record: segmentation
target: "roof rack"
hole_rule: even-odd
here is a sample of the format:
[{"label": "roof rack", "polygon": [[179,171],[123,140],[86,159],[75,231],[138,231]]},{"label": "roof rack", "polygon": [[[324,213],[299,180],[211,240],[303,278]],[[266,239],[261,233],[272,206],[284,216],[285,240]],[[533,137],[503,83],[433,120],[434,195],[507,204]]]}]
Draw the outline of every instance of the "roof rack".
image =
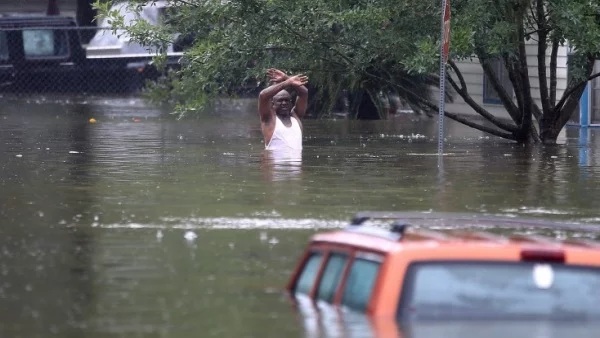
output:
[{"label": "roof rack", "polygon": [[[396,220],[391,224],[389,232],[397,234],[398,240],[400,240],[404,234],[406,230],[410,225],[407,223],[400,220]],[[350,227],[354,227],[361,226],[366,221],[373,218],[368,216],[362,216],[358,214],[352,218],[350,223]]]},{"label": "roof rack", "polygon": [[462,229],[458,229],[454,230],[451,230],[447,233],[459,239],[472,240],[494,241],[497,242],[507,242],[509,239],[504,236],[498,235],[492,233],[480,231],[466,231]]},{"label": "roof rack", "polygon": [[584,247],[593,248],[600,248],[600,243],[591,240],[581,239],[569,238],[562,241],[565,245],[571,245]]},{"label": "roof rack", "polygon": [[517,242],[522,242],[539,244],[552,245],[562,245],[561,241],[556,240],[549,237],[544,237],[535,235],[521,234],[512,234],[508,236],[509,240]]},{"label": "roof rack", "polygon": [[[502,227],[536,228],[562,230],[600,231],[600,225],[569,223],[562,223],[543,220],[508,217],[472,215],[465,214],[443,213],[388,212],[366,212],[357,212],[352,218],[348,229],[357,229],[368,220],[389,220],[393,221],[388,231],[381,229],[375,231],[367,230],[358,231],[394,240],[400,240],[407,236],[413,239],[425,240],[429,239],[440,240],[482,240],[500,242],[514,241],[524,243],[533,243],[549,245],[570,245],[586,247],[600,247],[600,243],[578,239],[568,239],[563,241],[548,237],[530,234],[515,234],[504,236],[477,230],[477,228]],[[407,229],[415,223],[414,221],[427,221],[428,225],[432,224],[439,227],[440,223],[448,226],[448,231],[441,232],[429,231],[421,229],[417,232],[406,233]]]},{"label": "roof rack", "polygon": [[439,226],[446,226],[450,229],[456,229],[468,227],[472,228],[505,227],[533,228],[591,232],[600,233],[600,224],[582,223],[563,221],[554,221],[542,219],[483,214],[474,214],[443,212],[406,212],[384,211],[363,211],[355,214],[352,220],[361,224],[366,220],[372,219],[387,220],[402,220],[413,225],[425,224]]}]

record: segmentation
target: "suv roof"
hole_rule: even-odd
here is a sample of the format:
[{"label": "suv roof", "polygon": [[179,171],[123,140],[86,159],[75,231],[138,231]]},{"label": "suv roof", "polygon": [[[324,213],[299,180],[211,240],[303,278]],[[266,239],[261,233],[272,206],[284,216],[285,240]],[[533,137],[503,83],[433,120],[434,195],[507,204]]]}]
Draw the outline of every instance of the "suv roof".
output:
[{"label": "suv roof", "polygon": [[[410,219],[417,220],[416,214],[390,213],[362,213],[357,214],[346,228],[317,234],[312,237],[313,244],[325,243],[390,254],[402,250],[438,252],[432,256],[442,256],[447,254],[446,250],[440,249],[459,250],[467,257],[475,252],[504,250],[508,258],[513,253],[521,252],[527,248],[543,248],[547,250],[571,251],[573,250],[594,252],[592,256],[600,258],[600,242],[590,240],[570,238],[558,239],[554,237],[520,233],[498,234],[488,231],[482,224],[497,224],[501,227],[510,227],[537,228],[569,230],[599,230],[592,225],[562,223],[500,217],[485,217],[469,215],[434,215],[430,218],[425,214],[420,215],[421,220],[428,218],[435,224],[436,216],[443,217],[447,221],[451,218],[455,224],[446,229],[428,230],[411,226]],[[380,226],[374,226],[364,225],[366,221],[376,219],[392,221],[388,229]],[[440,250],[432,250],[432,243]],[[468,227],[476,223],[480,227]]]}]

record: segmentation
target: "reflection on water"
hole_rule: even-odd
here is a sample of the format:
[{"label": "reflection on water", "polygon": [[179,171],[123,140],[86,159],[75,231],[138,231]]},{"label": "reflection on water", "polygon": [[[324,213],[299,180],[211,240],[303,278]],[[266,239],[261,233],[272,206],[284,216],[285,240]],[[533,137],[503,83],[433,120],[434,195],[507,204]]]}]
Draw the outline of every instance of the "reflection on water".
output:
[{"label": "reflection on water", "polygon": [[594,337],[600,328],[600,323],[594,322],[555,322],[526,322],[528,321],[488,322],[485,321],[481,322],[429,322],[417,323],[403,327],[402,334],[398,337],[409,338],[422,338],[429,337],[433,338],[442,337],[448,338],[471,337],[483,337],[498,338],[505,337],[542,338],[585,337]]},{"label": "reflection on water", "polygon": [[264,150],[263,155],[263,167],[264,175],[266,180],[271,182],[288,180],[301,179],[302,169],[302,150],[281,149],[279,150]]},{"label": "reflection on water", "polygon": [[327,337],[396,337],[399,333],[397,326],[394,321],[386,321],[387,325],[377,327],[374,323],[373,319],[363,315],[342,309],[332,307],[325,303],[319,303],[315,304],[308,298],[300,294],[294,301],[296,309],[301,316],[306,338]]},{"label": "reflection on water", "polygon": [[383,318],[369,317],[332,307],[325,304],[313,304],[309,299],[299,296],[295,301],[296,309],[301,316],[304,329],[304,337],[308,338],[319,337],[342,337],[413,338],[472,338],[485,337],[502,338],[506,337],[525,338],[562,338],[566,337],[587,338],[595,337],[600,329],[600,322],[594,321],[571,321],[567,320],[539,321],[498,320],[442,321],[429,320],[425,321],[399,322]]},{"label": "reflection on water", "polygon": [[598,130],[567,128],[558,147],[524,147],[492,138],[452,122],[447,123],[443,181],[439,179],[435,120],[403,113],[387,121],[306,120],[304,149],[301,154],[266,153],[254,99],[219,103],[213,113],[177,121],[166,107],[153,107],[134,97],[107,98],[38,96],[29,98],[0,97],[0,237],[0,335],[10,337],[84,336],[88,337],[137,336],[187,337],[202,332],[205,337],[251,337],[313,336],[317,325],[322,335],[368,336],[385,325],[347,316],[339,321],[325,313],[326,322],[338,325],[325,327],[312,315],[304,316],[293,311],[288,299],[280,293],[309,237],[317,229],[342,227],[359,210],[432,211],[539,217],[585,223],[600,222],[595,196],[600,196]]}]

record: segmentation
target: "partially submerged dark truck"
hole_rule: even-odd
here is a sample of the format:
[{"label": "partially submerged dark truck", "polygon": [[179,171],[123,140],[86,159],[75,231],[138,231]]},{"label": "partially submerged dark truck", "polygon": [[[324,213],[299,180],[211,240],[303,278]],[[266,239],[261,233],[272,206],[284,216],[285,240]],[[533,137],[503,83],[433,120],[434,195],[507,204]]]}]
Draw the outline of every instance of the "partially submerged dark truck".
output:
[{"label": "partially submerged dark truck", "polygon": [[[134,55],[107,54],[90,56],[80,40],[80,30],[74,18],[61,16],[29,15],[0,15],[0,92],[69,92],[73,93],[94,92],[106,92],[125,93],[139,90],[147,79],[156,79],[161,73],[152,63],[152,54],[148,52]],[[168,57],[167,68],[177,67],[181,53],[171,53]]]}]

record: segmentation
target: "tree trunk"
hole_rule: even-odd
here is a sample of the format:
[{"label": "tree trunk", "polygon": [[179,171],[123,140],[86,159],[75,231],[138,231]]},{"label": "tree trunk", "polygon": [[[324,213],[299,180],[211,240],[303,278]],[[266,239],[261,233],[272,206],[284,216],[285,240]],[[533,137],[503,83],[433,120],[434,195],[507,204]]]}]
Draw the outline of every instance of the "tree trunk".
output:
[{"label": "tree trunk", "polygon": [[[576,107],[575,103],[574,104],[566,105],[559,111],[551,111],[544,114],[540,121],[540,138],[543,144],[555,144],[559,134],[565,125],[567,120],[572,114]],[[571,100],[579,100],[584,89],[576,90],[572,95],[575,97]],[[566,118],[560,118],[566,115]]]},{"label": "tree trunk", "polygon": [[365,93],[360,100],[360,103],[358,107],[357,115],[357,119],[366,120],[375,120],[380,119],[380,115],[375,104],[369,95]]},{"label": "tree trunk", "polygon": [[94,21],[95,16],[97,15],[97,11],[93,9],[92,4],[95,0],[77,0],[77,7],[76,18],[77,22],[80,27],[90,27],[85,29],[81,31],[81,35],[82,43],[87,44],[93,37],[96,32],[96,29],[91,29],[91,27],[95,27],[98,25]]},{"label": "tree trunk", "polygon": [[342,91],[336,95],[332,95],[328,88],[318,87],[310,83],[307,86],[309,97],[307,111],[316,116],[323,114],[327,111],[330,110],[337,113],[348,113],[346,102],[347,98],[344,91]]},{"label": "tree trunk", "polygon": [[566,125],[579,103],[588,81],[589,81],[599,74],[592,75],[595,61],[595,57],[592,55],[587,55],[587,64],[585,65],[586,79],[582,82],[578,83],[572,80],[567,87],[567,89],[560,101],[554,109],[544,113],[540,121],[540,135],[541,141],[545,144],[555,144],[558,136],[563,127]]},{"label": "tree trunk", "polygon": [[563,127],[564,126],[558,126],[550,121],[545,121],[550,119],[542,118],[540,125],[540,138],[542,143],[547,145],[550,144],[555,144],[558,136]]},{"label": "tree trunk", "polygon": [[353,113],[357,119],[364,120],[374,120],[383,119],[378,109],[376,102],[374,102],[371,96],[366,90],[361,90],[352,94],[350,100],[350,104]]}]

